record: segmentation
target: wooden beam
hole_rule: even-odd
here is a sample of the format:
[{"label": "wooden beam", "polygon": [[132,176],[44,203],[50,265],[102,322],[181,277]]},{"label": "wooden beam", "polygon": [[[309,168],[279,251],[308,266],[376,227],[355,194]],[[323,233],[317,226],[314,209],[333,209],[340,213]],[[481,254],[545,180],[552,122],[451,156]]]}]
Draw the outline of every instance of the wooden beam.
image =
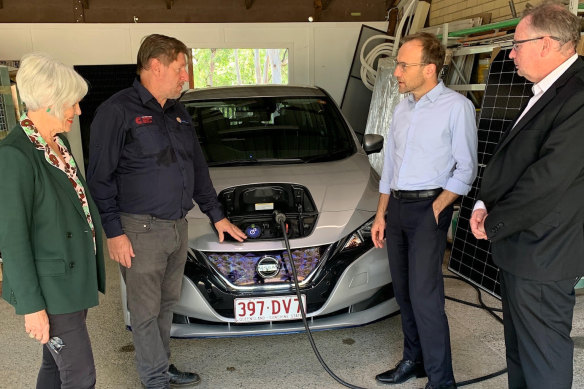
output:
[{"label": "wooden beam", "polygon": [[320,13],[321,15],[323,5],[322,4],[322,0],[314,0],[314,12],[313,21],[318,22],[320,18]]},{"label": "wooden beam", "polygon": [[333,0],[314,0],[314,16],[313,20],[315,21],[319,21],[322,11],[326,10],[329,6],[332,1]]},{"label": "wooden beam", "polygon": [[174,3],[174,0],[166,0],[166,7],[169,11],[171,9]]},{"label": "wooden beam", "polygon": [[388,35],[393,36],[395,35],[395,31],[398,24],[399,13],[399,9],[395,7],[393,7],[388,10],[388,26],[387,31],[386,31]]},{"label": "wooden beam", "polygon": [[73,10],[74,22],[77,23],[81,23],[85,22],[84,9],[84,7],[83,0],[73,0]]},{"label": "wooden beam", "polygon": [[250,10],[253,5],[254,1],[254,0],[245,0],[245,5],[246,9]]}]

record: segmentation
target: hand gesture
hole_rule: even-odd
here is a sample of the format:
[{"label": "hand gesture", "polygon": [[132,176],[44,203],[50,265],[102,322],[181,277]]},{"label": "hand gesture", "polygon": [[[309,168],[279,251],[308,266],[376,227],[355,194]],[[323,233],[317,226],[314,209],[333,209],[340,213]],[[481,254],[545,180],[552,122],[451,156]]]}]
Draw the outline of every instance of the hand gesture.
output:
[{"label": "hand gesture", "polygon": [[486,233],[485,229],[484,222],[488,214],[486,209],[478,208],[472,212],[470,220],[470,224],[471,230],[476,239],[488,239]]},{"label": "hand gesture", "polygon": [[219,236],[219,242],[223,242],[224,238],[224,233],[228,233],[230,235],[235,239],[240,242],[241,242],[248,237],[236,226],[231,223],[227,218],[223,218],[214,224]]}]

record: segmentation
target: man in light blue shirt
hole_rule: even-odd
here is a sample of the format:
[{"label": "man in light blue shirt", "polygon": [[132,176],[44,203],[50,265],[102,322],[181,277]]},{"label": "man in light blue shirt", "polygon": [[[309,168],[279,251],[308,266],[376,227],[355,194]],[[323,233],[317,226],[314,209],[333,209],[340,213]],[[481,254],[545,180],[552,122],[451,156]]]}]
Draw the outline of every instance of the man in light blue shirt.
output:
[{"label": "man in light blue shirt", "polygon": [[428,376],[427,388],[456,388],[452,367],[448,323],[444,308],[444,288],[441,268],[446,245],[446,237],[453,213],[453,203],[457,197],[469,193],[477,171],[477,132],[474,106],[467,98],[443,85],[437,78],[445,58],[445,50],[435,36],[427,33],[419,33],[406,37],[398,53],[395,74],[399,84],[399,92],[409,94],[395,109],[390,130],[387,136],[383,171],[380,186],[380,197],[376,217],[372,229],[372,238],[376,247],[382,248],[386,239],[394,292],[401,310],[404,345],[403,357],[394,368],[378,375],[377,381],[388,384],[401,383],[414,376],[419,377]]}]

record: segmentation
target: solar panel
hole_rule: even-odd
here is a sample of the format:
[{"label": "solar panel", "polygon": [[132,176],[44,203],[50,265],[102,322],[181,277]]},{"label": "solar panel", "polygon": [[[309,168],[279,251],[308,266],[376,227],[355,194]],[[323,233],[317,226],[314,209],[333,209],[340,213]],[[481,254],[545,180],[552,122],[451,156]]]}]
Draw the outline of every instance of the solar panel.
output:
[{"label": "solar panel", "polygon": [[87,95],[81,100],[80,105],[81,111],[85,114],[79,115],[82,144],[85,165],[87,165],[89,154],[90,125],[94,117],[95,112],[99,105],[117,92],[131,86],[136,76],[136,64],[121,64],[119,65],[82,65],[74,66],[74,68],[89,84],[89,90]]},{"label": "solar panel", "polygon": [[496,297],[500,297],[499,269],[492,261],[489,240],[477,240],[472,234],[469,223],[473,208],[477,198],[485,167],[493,153],[498,142],[507,126],[517,118],[521,109],[528,101],[532,94],[531,89],[532,83],[517,74],[513,60],[509,59],[510,48],[498,52],[490,67],[478,123],[478,174],[468,195],[463,197],[456,230],[454,236],[448,268],[452,272],[470,281]]}]

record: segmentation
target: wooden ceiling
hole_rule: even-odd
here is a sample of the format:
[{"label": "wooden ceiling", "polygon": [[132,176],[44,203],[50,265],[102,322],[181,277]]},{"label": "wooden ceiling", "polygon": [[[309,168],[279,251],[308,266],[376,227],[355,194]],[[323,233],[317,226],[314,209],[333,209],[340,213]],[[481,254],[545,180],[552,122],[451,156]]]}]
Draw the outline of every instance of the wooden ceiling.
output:
[{"label": "wooden ceiling", "polygon": [[378,21],[385,20],[387,12],[393,2],[392,0],[49,0],[0,0],[0,23],[74,23],[78,22],[93,23],[241,23],[268,22],[307,22],[310,16],[314,21],[331,22],[360,21]]}]

